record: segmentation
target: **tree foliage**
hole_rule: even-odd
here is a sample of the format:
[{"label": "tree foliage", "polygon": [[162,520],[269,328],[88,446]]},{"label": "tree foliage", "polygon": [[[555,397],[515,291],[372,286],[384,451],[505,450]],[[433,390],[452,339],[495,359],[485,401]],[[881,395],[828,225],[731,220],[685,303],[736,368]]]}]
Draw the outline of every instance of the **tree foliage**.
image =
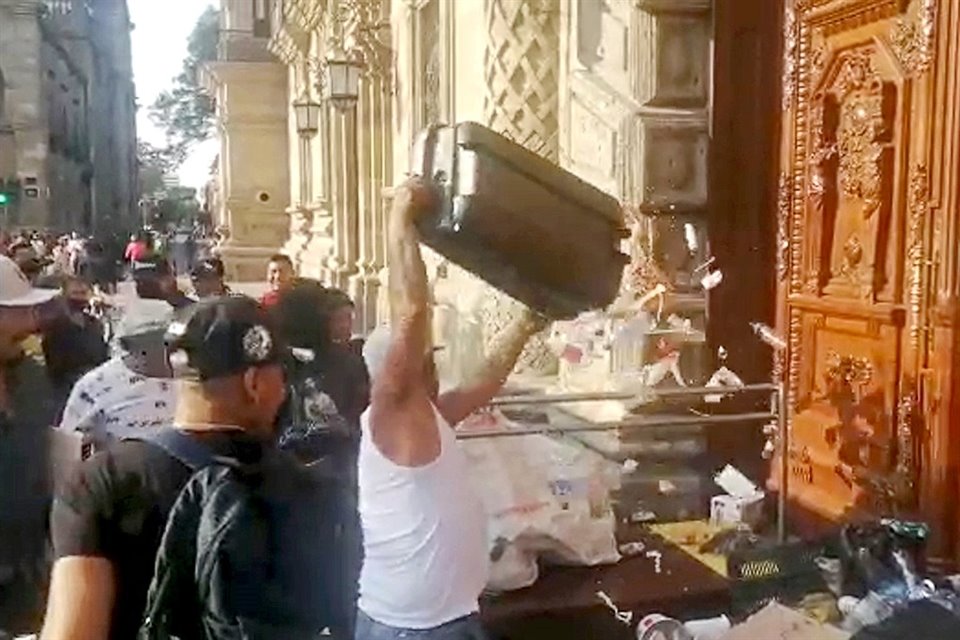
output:
[{"label": "tree foliage", "polygon": [[188,39],[187,54],[180,73],[174,78],[171,88],[161,93],[150,108],[150,117],[153,122],[164,129],[167,140],[167,156],[179,166],[192,146],[209,138],[213,132],[214,108],[212,99],[200,84],[199,77],[200,67],[205,63],[216,59],[219,30],[219,12],[211,6],[199,18]]},{"label": "tree foliage", "polygon": [[165,189],[164,178],[173,174],[182,163],[184,159],[184,149],[170,146],[164,147],[156,147],[149,143],[141,140],[138,144],[137,152],[138,154],[140,191],[142,196],[147,197],[153,196]]}]

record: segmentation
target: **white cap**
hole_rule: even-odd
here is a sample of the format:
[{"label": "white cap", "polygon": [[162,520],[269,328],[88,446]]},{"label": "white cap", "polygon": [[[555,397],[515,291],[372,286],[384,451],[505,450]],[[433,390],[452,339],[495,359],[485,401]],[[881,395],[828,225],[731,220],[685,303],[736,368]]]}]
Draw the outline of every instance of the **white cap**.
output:
[{"label": "white cap", "polygon": [[363,355],[367,368],[370,379],[375,379],[381,373],[391,342],[391,332],[389,327],[385,325],[380,325],[366,338],[363,348]]},{"label": "white cap", "polygon": [[[363,348],[363,357],[371,380],[375,379],[382,371],[386,361],[388,353],[392,343],[392,335],[391,328],[387,325],[380,325],[366,338]],[[432,346],[428,345],[425,356],[443,350],[444,346]]]},{"label": "white cap", "polygon": [[142,335],[157,333],[162,334],[166,332],[171,324],[175,319],[175,311],[173,306],[162,300],[140,299],[131,302],[124,306],[123,314],[117,328],[117,338],[129,338]]},{"label": "white cap", "polygon": [[0,255],[0,307],[30,307],[42,304],[56,297],[60,292],[55,289],[42,289],[34,288],[15,262],[9,257]]}]

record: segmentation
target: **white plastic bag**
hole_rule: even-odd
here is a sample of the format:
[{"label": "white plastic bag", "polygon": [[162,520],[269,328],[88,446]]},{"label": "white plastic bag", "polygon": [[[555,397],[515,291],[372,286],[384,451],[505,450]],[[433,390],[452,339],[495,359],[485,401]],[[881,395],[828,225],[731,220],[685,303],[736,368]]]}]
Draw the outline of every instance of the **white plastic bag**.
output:
[{"label": "white plastic bag", "polygon": [[[530,586],[537,578],[537,559],[562,565],[592,565],[614,563],[620,560],[614,533],[615,521],[608,499],[610,487],[610,463],[578,444],[540,435],[468,440],[461,443],[471,464],[470,472],[487,512],[492,565],[488,589],[502,591]],[[503,429],[518,428],[500,414],[484,415],[484,428],[498,427]]]}]

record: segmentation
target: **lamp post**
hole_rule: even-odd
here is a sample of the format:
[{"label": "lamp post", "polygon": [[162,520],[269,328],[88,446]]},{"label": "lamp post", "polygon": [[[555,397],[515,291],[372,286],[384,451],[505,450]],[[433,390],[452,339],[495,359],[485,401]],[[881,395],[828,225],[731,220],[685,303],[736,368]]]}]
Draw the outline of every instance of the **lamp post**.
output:
[{"label": "lamp post", "polygon": [[300,141],[300,156],[301,160],[300,183],[300,198],[302,204],[307,205],[312,201],[312,157],[310,145],[310,140],[319,132],[319,124],[321,105],[305,94],[293,103],[296,126]]},{"label": "lamp post", "polygon": [[340,112],[346,111],[356,106],[359,98],[359,82],[363,67],[362,63],[337,48],[326,60],[326,99]]},{"label": "lamp post", "polygon": [[329,260],[332,283],[355,297],[356,265],[359,241],[359,219],[358,144],[356,126],[360,87],[360,78],[363,68],[357,58],[344,50],[341,40],[335,39],[324,63],[325,71],[323,90],[325,101],[334,107],[338,115],[332,119],[331,138],[337,172],[331,176],[331,193],[334,210],[334,232],[335,248]]}]

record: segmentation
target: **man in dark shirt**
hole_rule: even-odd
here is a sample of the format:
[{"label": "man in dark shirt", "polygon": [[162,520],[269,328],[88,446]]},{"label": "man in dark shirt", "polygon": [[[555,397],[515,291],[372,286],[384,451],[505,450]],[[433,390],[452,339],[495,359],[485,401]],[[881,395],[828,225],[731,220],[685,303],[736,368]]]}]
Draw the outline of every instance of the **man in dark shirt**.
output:
[{"label": "man in dark shirt", "polygon": [[161,258],[154,258],[148,261],[133,263],[133,275],[137,296],[142,299],[157,299],[164,300],[178,309],[188,306],[194,302],[180,290],[175,276],[168,262]]},{"label": "man in dark shirt", "polygon": [[191,280],[194,290],[195,298],[199,300],[219,296],[229,295],[231,291],[224,281],[225,270],[223,262],[218,258],[207,258],[197,263],[191,270]]},{"label": "man in dark shirt", "polygon": [[[127,639],[136,637],[154,567],[154,561],[169,510],[191,475],[189,468],[155,445],[144,441],[124,440],[84,462],[71,482],[57,493],[51,518],[55,560],[43,636],[44,640]],[[180,388],[174,426],[218,454],[253,463],[274,445],[274,421],[286,394],[280,348],[267,316],[255,301],[241,297],[222,297],[198,303],[169,327],[167,338],[171,368]]]},{"label": "man in dark shirt", "polygon": [[85,373],[106,361],[110,354],[104,335],[103,324],[89,312],[92,290],[88,282],[76,276],[67,277],[62,285],[63,299],[66,307],[65,312],[59,315],[44,328],[42,344],[48,374],[56,392],[58,406],[62,408],[73,386]]},{"label": "man in dark shirt", "polygon": [[46,470],[47,452],[46,430],[55,420],[56,408],[44,368],[38,340],[34,336],[41,326],[41,306],[57,295],[58,291],[35,289],[10,257],[0,255],[0,634],[33,631],[42,610],[42,584],[47,568],[45,560],[45,522],[50,496]]}]

